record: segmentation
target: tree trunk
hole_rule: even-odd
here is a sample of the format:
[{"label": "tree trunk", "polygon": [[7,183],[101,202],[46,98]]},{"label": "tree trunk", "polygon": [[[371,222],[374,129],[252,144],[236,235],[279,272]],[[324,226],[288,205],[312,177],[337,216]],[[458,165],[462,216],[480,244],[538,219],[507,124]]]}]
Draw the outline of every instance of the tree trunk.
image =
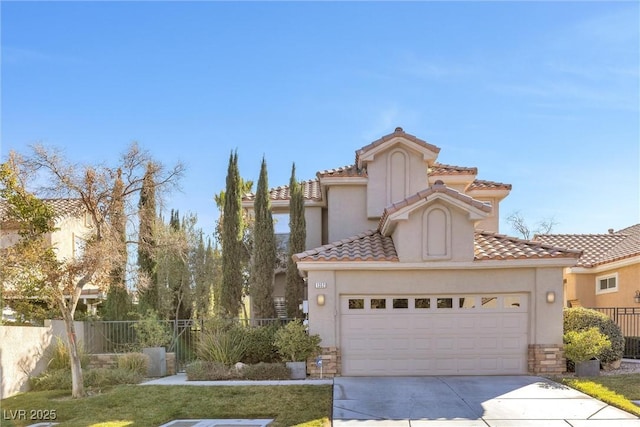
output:
[{"label": "tree trunk", "polygon": [[78,345],[76,337],[73,313],[70,309],[76,305],[72,302],[70,307],[66,302],[63,295],[61,295],[62,300],[59,303],[65,325],[69,347],[72,381],[72,398],[80,398],[85,396],[85,392],[83,382],[83,375],[81,365],[81,361],[78,349]]}]

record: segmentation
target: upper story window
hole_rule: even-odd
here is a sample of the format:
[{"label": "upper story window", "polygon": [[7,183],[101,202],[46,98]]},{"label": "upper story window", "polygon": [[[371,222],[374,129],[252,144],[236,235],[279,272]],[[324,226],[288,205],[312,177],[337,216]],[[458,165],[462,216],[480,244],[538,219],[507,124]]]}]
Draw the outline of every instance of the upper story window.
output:
[{"label": "upper story window", "polygon": [[596,294],[601,294],[614,292],[618,292],[618,273],[613,274],[604,276],[600,276],[596,277]]}]

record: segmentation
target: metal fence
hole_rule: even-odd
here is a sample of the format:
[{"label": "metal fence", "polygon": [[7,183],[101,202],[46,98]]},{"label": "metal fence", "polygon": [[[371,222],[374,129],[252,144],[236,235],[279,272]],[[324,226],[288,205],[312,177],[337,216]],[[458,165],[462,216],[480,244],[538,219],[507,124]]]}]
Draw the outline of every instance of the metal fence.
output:
[{"label": "metal fence", "polygon": [[625,344],[624,357],[629,358],[640,358],[640,307],[601,307],[592,309],[605,314],[611,318],[620,328],[625,339]]},{"label": "metal fence", "polygon": [[[109,353],[121,353],[141,350],[136,333],[135,325],[139,321],[89,321],[85,323],[84,341],[87,352],[92,354]],[[184,371],[187,364],[196,359],[196,349],[202,332],[215,324],[216,320],[192,319],[182,319],[178,320],[168,320],[160,321],[171,335],[171,341],[166,351],[176,353],[176,372]],[[284,325],[292,319],[278,318],[272,319],[235,319],[231,321],[247,327],[257,327],[273,325]]]}]

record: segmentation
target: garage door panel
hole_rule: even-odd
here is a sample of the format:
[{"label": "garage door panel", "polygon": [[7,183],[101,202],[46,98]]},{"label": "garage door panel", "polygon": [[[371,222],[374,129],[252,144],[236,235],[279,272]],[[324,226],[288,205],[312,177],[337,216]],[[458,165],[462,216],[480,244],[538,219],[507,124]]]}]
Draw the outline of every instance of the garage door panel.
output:
[{"label": "garage door panel", "polygon": [[[405,296],[395,298],[409,298],[409,308],[393,309],[391,296],[387,299],[386,310],[365,309],[361,310],[346,310],[344,300],[342,306],[345,312],[341,313],[341,338],[343,375],[443,375],[466,374],[521,374],[526,372],[528,318],[525,296],[509,296],[508,301],[519,301],[521,306],[504,308],[502,301],[506,301],[507,297],[474,297],[477,305],[481,301],[490,303],[490,307],[459,307],[457,298],[452,296],[454,308],[436,309],[433,297],[430,309],[413,309],[413,298]],[[467,294],[465,301],[472,301]],[[385,298],[378,296],[370,296],[377,299]]]}]

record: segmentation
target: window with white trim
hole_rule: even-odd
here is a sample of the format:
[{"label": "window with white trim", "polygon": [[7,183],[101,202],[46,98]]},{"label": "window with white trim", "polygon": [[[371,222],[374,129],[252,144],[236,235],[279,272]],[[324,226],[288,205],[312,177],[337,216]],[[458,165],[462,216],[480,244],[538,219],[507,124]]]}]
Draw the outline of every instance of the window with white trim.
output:
[{"label": "window with white trim", "polygon": [[596,277],[596,294],[602,294],[614,292],[618,292],[618,272],[613,274],[604,276],[600,276]]}]

